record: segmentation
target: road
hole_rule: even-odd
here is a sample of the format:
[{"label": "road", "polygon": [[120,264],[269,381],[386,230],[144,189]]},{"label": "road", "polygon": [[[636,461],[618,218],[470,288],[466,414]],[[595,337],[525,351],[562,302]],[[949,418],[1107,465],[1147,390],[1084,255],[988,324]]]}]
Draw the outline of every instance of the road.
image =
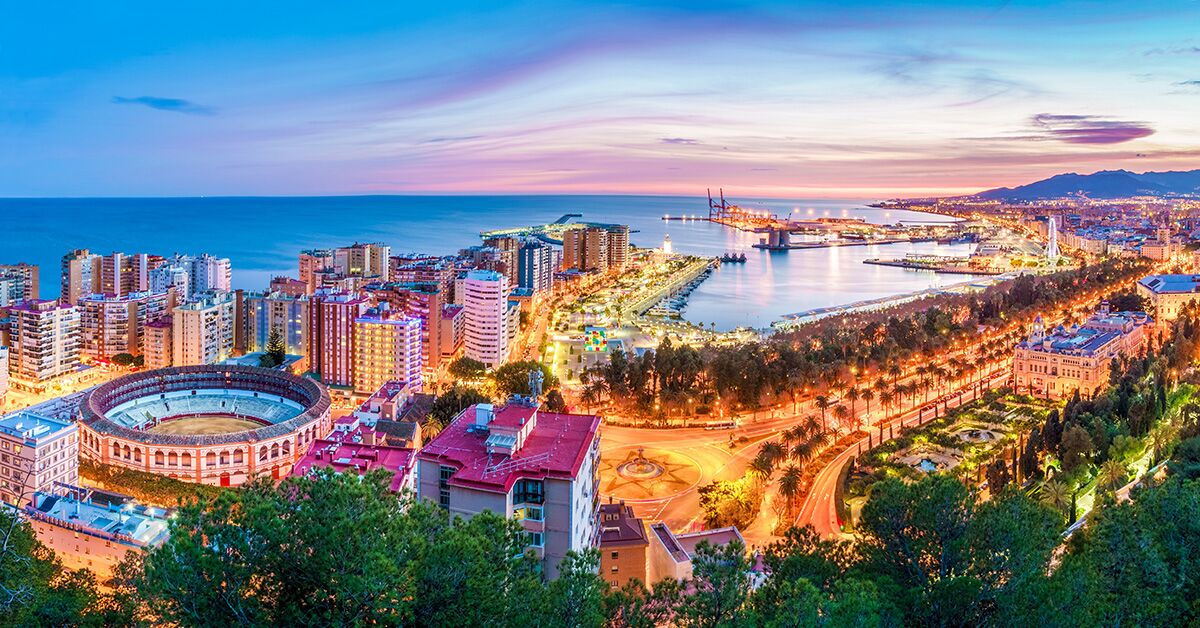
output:
[{"label": "road", "polygon": [[[811,525],[823,537],[848,537],[842,531],[842,525],[838,518],[836,498],[836,487],[843,468],[862,451],[869,447],[869,439],[862,439],[852,444],[839,454],[814,477],[813,484],[795,522],[798,526]],[[964,393],[956,396],[952,393],[945,403],[946,409],[955,408],[977,399],[975,384],[969,384],[956,391]],[[900,435],[898,427],[916,425],[918,421],[918,416],[925,405],[908,411],[886,425],[895,430],[892,435]],[[1008,383],[1008,371],[1000,370],[984,381],[984,386],[989,389]],[[891,440],[892,436],[887,436],[880,442],[871,441],[876,445]]]}]

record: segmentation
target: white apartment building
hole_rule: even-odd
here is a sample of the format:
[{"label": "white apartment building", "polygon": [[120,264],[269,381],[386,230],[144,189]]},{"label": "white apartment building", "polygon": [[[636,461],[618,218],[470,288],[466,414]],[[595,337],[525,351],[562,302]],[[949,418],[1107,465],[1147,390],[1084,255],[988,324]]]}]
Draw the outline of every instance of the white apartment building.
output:
[{"label": "white apartment building", "polygon": [[51,300],[34,300],[10,309],[12,320],[12,351],[10,357],[10,373],[19,379],[29,382],[39,382],[74,372],[80,365],[80,314],[75,306],[63,305]]},{"label": "white apartment building", "polygon": [[7,394],[9,387],[9,379],[10,351],[8,347],[0,346],[0,409],[4,408]]},{"label": "white apartment building", "polygon": [[465,356],[486,364],[490,368],[498,367],[506,361],[509,351],[508,298],[509,288],[507,278],[498,272],[486,270],[474,270],[467,272],[461,283],[465,318]]},{"label": "white apartment building", "polygon": [[213,364],[227,359],[232,355],[234,344],[235,318],[235,301],[229,293],[219,293],[214,296],[175,308],[172,317],[172,362],[174,366]]},{"label": "white apartment building", "polygon": [[163,291],[169,286],[175,286],[184,301],[200,298],[207,293],[218,292],[230,292],[232,288],[231,280],[232,272],[231,261],[227,258],[220,258],[207,254],[198,256],[176,255],[165,260],[161,266],[149,272],[149,282],[151,290]]},{"label": "white apartment building", "polygon": [[52,490],[54,481],[78,486],[78,429],[76,423],[42,416],[24,410],[0,418],[0,502],[22,507],[35,492]]}]

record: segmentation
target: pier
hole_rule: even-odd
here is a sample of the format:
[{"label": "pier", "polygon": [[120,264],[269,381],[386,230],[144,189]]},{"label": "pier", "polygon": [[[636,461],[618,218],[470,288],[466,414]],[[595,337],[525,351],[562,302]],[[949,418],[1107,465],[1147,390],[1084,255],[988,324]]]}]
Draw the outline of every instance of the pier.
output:
[{"label": "pier", "polygon": [[901,259],[871,259],[863,260],[864,264],[887,266],[916,270],[920,270],[946,274],[997,275],[1003,274],[1006,270],[972,266],[969,257],[960,257],[918,254],[911,254]]}]

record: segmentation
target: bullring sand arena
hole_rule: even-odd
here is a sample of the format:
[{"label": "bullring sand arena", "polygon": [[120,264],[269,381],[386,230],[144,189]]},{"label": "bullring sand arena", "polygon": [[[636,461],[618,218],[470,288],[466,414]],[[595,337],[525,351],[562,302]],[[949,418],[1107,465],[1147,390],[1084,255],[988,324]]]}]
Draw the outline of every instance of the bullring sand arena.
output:
[{"label": "bullring sand arena", "polygon": [[166,421],[145,430],[150,433],[196,435],[223,434],[239,432],[253,429],[262,425],[249,420],[224,416],[194,416]]}]

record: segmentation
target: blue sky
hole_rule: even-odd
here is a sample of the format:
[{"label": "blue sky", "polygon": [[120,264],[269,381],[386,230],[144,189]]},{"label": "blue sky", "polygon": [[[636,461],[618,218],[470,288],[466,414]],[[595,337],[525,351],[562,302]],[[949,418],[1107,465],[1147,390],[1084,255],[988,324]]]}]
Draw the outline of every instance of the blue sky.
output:
[{"label": "blue sky", "polygon": [[1029,181],[1063,171],[1178,169],[1200,167],[1200,2],[1101,3],[957,2],[887,3],[702,2],[365,3],[26,3],[6,11],[0,41],[0,196],[438,193],[693,193],[719,185],[742,196],[870,197],[962,192]]}]

